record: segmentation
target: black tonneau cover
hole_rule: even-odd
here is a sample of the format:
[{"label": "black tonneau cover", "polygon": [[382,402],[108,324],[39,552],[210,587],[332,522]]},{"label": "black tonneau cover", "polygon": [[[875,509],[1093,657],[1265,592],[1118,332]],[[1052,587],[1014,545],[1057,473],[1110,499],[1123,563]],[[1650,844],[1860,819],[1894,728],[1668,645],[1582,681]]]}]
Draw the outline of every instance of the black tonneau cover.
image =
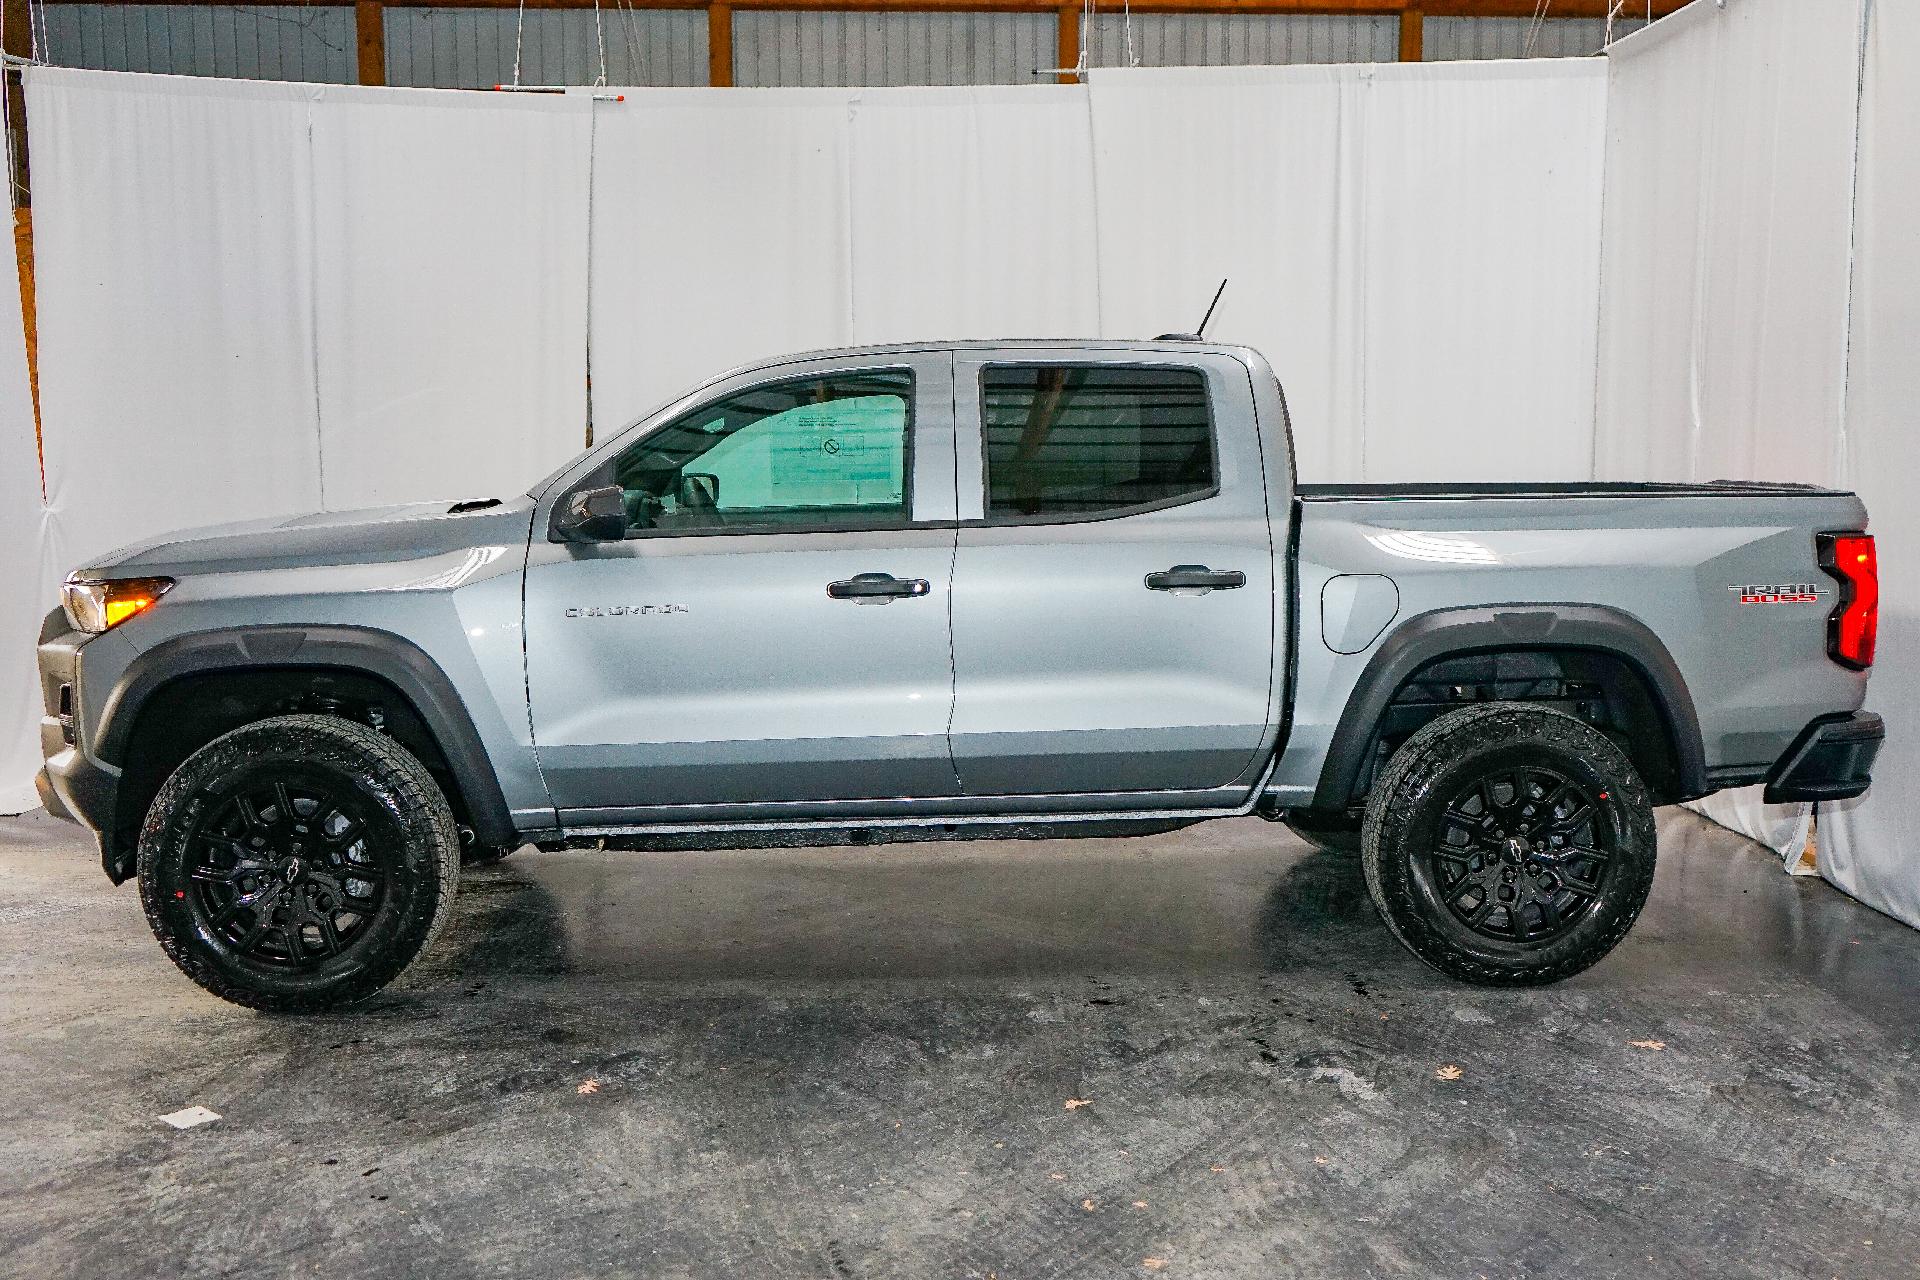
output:
[{"label": "black tonneau cover", "polygon": [[1303,501],[1362,501],[1539,498],[1809,496],[1844,496],[1849,492],[1799,483],[1718,480],[1702,482],[1648,482],[1620,481],[1570,482],[1451,482],[1324,484],[1297,484],[1294,496]]}]

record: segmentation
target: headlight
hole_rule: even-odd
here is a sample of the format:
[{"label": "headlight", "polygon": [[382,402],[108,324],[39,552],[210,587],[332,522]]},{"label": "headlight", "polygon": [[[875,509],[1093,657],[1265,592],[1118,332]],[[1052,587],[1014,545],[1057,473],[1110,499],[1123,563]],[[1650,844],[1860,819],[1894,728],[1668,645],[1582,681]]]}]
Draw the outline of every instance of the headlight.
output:
[{"label": "headlight", "polygon": [[147,577],[99,581],[67,580],[62,587],[63,608],[71,624],[79,631],[90,633],[103,632],[150,608],[175,584],[173,578]]}]

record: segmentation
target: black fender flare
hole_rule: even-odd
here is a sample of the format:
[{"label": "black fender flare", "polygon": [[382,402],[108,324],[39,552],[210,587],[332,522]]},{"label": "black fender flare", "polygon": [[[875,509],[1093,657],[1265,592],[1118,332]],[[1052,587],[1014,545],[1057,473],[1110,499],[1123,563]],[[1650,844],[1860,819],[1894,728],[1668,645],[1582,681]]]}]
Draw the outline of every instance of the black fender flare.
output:
[{"label": "black fender flare", "polygon": [[481,844],[514,844],[515,832],[499,781],[467,708],[440,665],[416,644],[394,633],[367,627],[327,625],[265,625],[211,629],[177,636],[141,653],[127,668],[103,705],[93,753],[107,764],[123,765],[140,711],[156,692],[179,678],[212,673],[293,668],[325,668],[371,676],[389,684],[412,704],[438,743],[459,788]]},{"label": "black fender flare", "polygon": [[1680,800],[1694,798],[1710,791],[1697,712],[1684,677],[1664,643],[1645,624],[1619,608],[1591,604],[1545,603],[1448,608],[1416,615],[1397,626],[1378,647],[1356,683],[1329,744],[1311,809],[1343,812],[1357,800],[1362,773],[1373,750],[1378,727],[1395,693],[1416,670],[1438,659],[1511,649],[1588,651],[1608,654],[1624,661],[1642,677],[1657,703],[1673,746]]}]

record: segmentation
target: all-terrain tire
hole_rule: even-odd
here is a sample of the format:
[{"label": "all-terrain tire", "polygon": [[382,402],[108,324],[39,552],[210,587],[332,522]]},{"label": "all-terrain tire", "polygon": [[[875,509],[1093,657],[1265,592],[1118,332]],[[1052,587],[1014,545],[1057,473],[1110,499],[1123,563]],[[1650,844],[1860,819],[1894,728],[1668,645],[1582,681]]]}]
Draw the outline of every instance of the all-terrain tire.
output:
[{"label": "all-terrain tire", "polygon": [[167,954],[186,975],[210,992],[236,1004],[271,1012],[314,1012],[362,1000],[384,987],[430,946],[447,919],[459,879],[461,843],[446,799],[424,766],[393,740],[363,725],[337,717],[305,714],[269,718],[231,731],[192,754],[161,787],[148,812],[138,843],[138,874],[145,915]]},{"label": "all-terrain tire", "polygon": [[1498,986],[1538,985],[1564,980],[1601,960],[1627,935],[1646,901],[1654,877],[1657,836],[1648,792],[1626,753],[1598,730],[1565,713],[1521,703],[1488,703],[1444,714],[1408,737],[1376,779],[1367,806],[1360,854],[1370,894],[1391,932],[1416,956],[1439,971],[1471,983]]}]

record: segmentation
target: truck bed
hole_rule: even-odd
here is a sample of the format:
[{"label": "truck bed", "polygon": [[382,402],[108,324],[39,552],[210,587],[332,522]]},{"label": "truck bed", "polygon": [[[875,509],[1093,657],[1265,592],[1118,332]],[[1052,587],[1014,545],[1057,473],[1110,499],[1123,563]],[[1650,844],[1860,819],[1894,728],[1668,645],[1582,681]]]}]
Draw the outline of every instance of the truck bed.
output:
[{"label": "truck bed", "polygon": [[1297,487],[1295,680],[1290,733],[1275,783],[1284,788],[1316,781],[1350,697],[1400,627],[1434,630],[1452,618],[1503,618],[1519,630],[1481,644],[1525,647],[1529,633],[1541,644],[1598,644],[1553,621],[1560,615],[1599,610],[1655,637],[1647,667],[1670,667],[1698,728],[1707,785],[1732,785],[1761,777],[1812,718],[1859,707],[1866,677],[1828,658],[1826,635],[1838,585],[1816,562],[1818,533],[1867,528],[1866,512],[1856,495],[1809,485],[1715,481],[1685,484],[1642,482],[1308,484]]}]

